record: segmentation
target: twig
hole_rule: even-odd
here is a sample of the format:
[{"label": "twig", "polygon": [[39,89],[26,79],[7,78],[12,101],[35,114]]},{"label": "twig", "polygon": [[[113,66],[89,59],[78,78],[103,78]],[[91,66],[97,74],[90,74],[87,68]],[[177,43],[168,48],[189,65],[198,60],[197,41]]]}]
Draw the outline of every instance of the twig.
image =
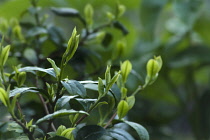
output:
[{"label": "twig", "polygon": [[117,114],[116,110],[115,112],[112,116],[104,127],[105,128],[107,128],[111,123],[113,121]]}]

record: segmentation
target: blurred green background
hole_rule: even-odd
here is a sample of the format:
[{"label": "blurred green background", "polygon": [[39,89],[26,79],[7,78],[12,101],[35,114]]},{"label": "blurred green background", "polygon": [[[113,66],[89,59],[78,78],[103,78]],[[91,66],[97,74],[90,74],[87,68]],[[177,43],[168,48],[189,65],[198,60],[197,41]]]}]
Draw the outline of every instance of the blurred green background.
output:
[{"label": "blurred green background", "polygon": [[[38,5],[42,7],[41,14],[48,14],[47,24],[53,24],[63,29],[63,35],[68,40],[72,29],[75,25],[80,31],[81,24],[76,19],[57,17],[50,11],[50,7],[70,7],[82,11],[87,3],[92,4],[95,12],[94,16],[95,26],[99,25],[108,19],[103,18],[107,11],[112,11],[118,2],[126,6],[126,13],[118,20],[125,25],[129,32],[128,36],[123,36],[120,31],[112,30],[115,39],[117,40],[122,38],[126,40],[127,46],[125,50],[122,59],[129,59],[132,63],[135,71],[129,78],[127,85],[131,92],[138,85],[143,83],[143,80],[146,74],[145,69],[146,62],[155,55],[161,55],[163,60],[163,67],[156,82],[147,89],[138,95],[135,106],[129,113],[128,118],[132,121],[138,122],[147,128],[150,134],[151,140],[190,140],[194,139],[199,140],[208,140],[210,137],[210,57],[210,13],[209,9],[210,5],[210,0],[121,0],[117,1],[113,0],[108,0],[104,1],[96,0],[40,0]],[[26,21],[31,20],[29,16],[22,15],[30,6],[29,0],[0,0],[0,17],[7,19],[16,18],[22,21]],[[100,52],[101,56],[108,59],[114,48],[116,43],[115,42],[107,47],[90,47],[90,49]],[[134,73],[139,73],[138,77]]]}]

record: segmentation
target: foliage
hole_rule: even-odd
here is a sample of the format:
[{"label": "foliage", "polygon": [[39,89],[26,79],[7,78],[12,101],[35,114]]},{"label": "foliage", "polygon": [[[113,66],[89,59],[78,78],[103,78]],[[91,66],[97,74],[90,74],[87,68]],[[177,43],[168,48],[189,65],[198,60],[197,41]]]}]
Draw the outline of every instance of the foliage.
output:
[{"label": "foliage", "polygon": [[[146,68],[147,73],[144,84],[137,86],[133,92],[128,89],[126,84],[130,74],[133,71],[131,62],[128,60],[122,61],[119,65],[119,62],[124,55],[126,44],[123,39],[116,41],[112,33],[104,29],[107,28],[113,28],[122,32],[122,37],[128,34],[128,29],[118,20],[125,13],[125,6],[119,3],[116,4],[115,13],[107,12],[107,21],[99,26],[95,26],[94,13],[94,9],[91,4],[87,4],[84,8],[84,15],[78,10],[71,8],[58,8],[52,7],[51,10],[55,15],[67,18],[76,18],[82,27],[78,28],[81,33],[78,34],[76,27],[73,30],[70,38],[67,43],[63,33],[59,27],[48,24],[47,17],[41,15],[41,7],[38,6],[38,0],[30,0],[31,5],[22,15],[33,19],[33,21],[23,21],[15,19],[1,19],[0,28],[1,41],[0,48],[0,84],[0,99],[10,115],[11,120],[0,124],[0,139],[6,139],[11,138],[32,140],[37,139],[62,140],[69,139],[73,140],[112,139],[125,139],[130,140],[134,139],[149,140],[149,135],[146,129],[140,124],[126,120],[126,116],[129,110],[134,106],[136,95],[150,85],[155,81],[162,66],[162,60],[160,56],[156,56],[148,61]],[[112,56],[107,59],[102,59],[100,54],[90,47],[92,45],[107,47],[115,40],[117,46]],[[136,137],[128,131],[117,126],[119,125],[130,126],[130,129],[135,130]],[[11,131],[11,136],[6,134]]]}]

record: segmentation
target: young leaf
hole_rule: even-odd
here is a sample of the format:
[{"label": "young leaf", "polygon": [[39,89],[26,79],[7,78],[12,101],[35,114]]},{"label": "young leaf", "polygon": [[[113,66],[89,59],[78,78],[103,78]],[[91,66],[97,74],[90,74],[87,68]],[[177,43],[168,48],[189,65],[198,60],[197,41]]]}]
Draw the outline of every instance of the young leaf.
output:
[{"label": "young leaf", "polygon": [[153,77],[158,73],[159,69],[159,67],[158,62],[153,59],[150,59],[147,63],[147,74],[149,77]]},{"label": "young leaf", "polygon": [[102,97],[104,94],[104,86],[103,82],[101,78],[98,78],[98,87],[99,97]]},{"label": "young leaf", "polygon": [[76,17],[80,16],[78,11],[76,9],[70,8],[56,8],[52,7],[51,10],[56,14],[60,16],[69,17]]},{"label": "young leaf", "polygon": [[147,131],[142,125],[132,122],[128,121],[124,121],[124,122],[134,129],[137,133],[140,139],[141,140],[149,140],[149,135]]},{"label": "young leaf", "polygon": [[62,85],[65,87],[69,94],[74,95],[78,95],[84,98],[84,97],[88,96],[86,94],[86,90],[83,85],[78,82],[79,81],[73,80],[64,80],[66,81],[61,81]]},{"label": "young leaf", "polygon": [[120,4],[118,4],[117,7],[117,17],[121,17],[124,13],[126,9],[126,7],[124,5]]},{"label": "young leaf", "polygon": [[26,72],[19,72],[18,75],[18,79],[17,83],[18,81],[18,86],[22,86],[24,83],[26,79]]},{"label": "young leaf", "polygon": [[63,55],[62,59],[64,59],[64,65],[66,65],[71,58],[72,58],[76,51],[78,47],[79,41],[79,35],[77,35],[77,33],[76,28],[74,28],[70,39],[69,39],[67,48],[64,54]]},{"label": "young leaf", "polygon": [[46,59],[51,63],[51,65],[53,68],[55,72],[57,79],[60,75],[60,69],[58,68],[53,60],[49,58]]},{"label": "young leaf", "polygon": [[106,86],[108,86],[108,85],[111,80],[111,76],[110,72],[111,66],[109,66],[111,65],[107,66],[106,70],[105,75]]},{"label": "young leaf", "polygon": [[123,87],[122,87],[120,91],[121,91],[121,99],[124,99],[127,95],[127,88]]},{"label": "young leaf", "polygon": [[85,126],[78,130],[76,137],[76,139],[74,140],[92,140],[96,139],[95,140],[100,138],[104,133],[105,135],[106,130],[102,127],[97,125],[88,125],[86,126]]},{"label": "young leaf", "polygon": [[62,109],[64,110],[60,110],[55,112],[51,114],[49,114],[45,116],[44,117],[39,119],[36,123],[37,124],[38,124],[44,121],[50,120],[55,118],[69,115],[74,114],[78,114],[76,113],[83,114],[87,114],[88,116],[88,113],[83,111],[76,111],[72,109],[70,110]]},{"label": "young leaf", "polygon": [[8,100],[9,102],[8,93],[2,88],[0,88],[0,99],[5,106],[8,106]]},{"label": "young leaf", "polygon": [[135,102],[135,96],[129,96],[126,100],[128,104],[129,108],[129,110],[134,106]]},{"label": "young leaf", "polygon": [[158,76],[158,72],[159,72],[162,66],[162,60],[160,56],[158,57],[154,57],[154,59],[150,59],[147,63],[147,75],[145,81],[145,83],[144,87],[148,85],[150,85],[156,80]]},{"label": "young leaf", "polygon": [[33,119],[32,119],[27,123],[26,121],[26,126],[28,129],[31,125],[32,127],[33,121]]},{"label": "young leaf", "polygon": [[0,68],[2,65],[3,67],[6,62],[8,58],[10,49],[10,45],[8,45],[2,49],[0,56]]},{"label": "young leaf", "polygon": [[61,135],[61,133],[67,128],[63,125],[60,125],[57,130],[56,133],[56,135]]},{"label": "young leaf", "polygon": [[128,104],[125,100],[121,100],[117,107],[117,112],[119,119],[122,119],[125,115],[126,117],[126,115],[129,110],[129,105]]},{"label": "young leaf", "polygon": [[79,115],[80,114],[76,114],[74,115],[70,115],[69,118],[70,121],[73,125],[77,119],[78,119]]},{"label": "young leaf", "polygon": [[72,139],[72,135],[73,137],[72,132],[75,128],[67,128],[69,129],[65,129],[61,134],[61,136],[65,137],[69,139]]},{"label": "young leaf", "polygon": [[11,113],[14,113],[15,105],[16,107],[17,98],[18,98],[20,94],[21,93],[17,94],[13,97],[11,105],[11,111],[10,109]]},{"label": "young leaf", "polygon": [[126,81],[128,76],[132,69],[132,65],[129,60],[124,61],[121,65],[121,71],[122,77],[124,84]]},{"label": "young leaf", "polygon": [[87,4],[84,9],[85,18],[86,20],[86,22],[90,27],[93,23],[93,16],[94,12],[93,8],[91,4]]},{"label": "young leaf", "polygon": [[117,81],[119,76],[121,72],[120,71],[116,74],[115,75],[110,81],[106,87],[106,92],[108,92],[116,81]]}]

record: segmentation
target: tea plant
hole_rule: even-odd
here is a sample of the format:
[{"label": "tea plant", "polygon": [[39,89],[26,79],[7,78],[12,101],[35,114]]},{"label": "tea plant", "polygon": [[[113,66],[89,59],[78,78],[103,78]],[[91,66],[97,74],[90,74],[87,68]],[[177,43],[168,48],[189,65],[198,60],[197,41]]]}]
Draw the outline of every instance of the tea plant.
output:
[{"label": "tea plant", "polygon": [[[0,138],[7,138],[3,135],[8,131],[13,132],[9,138],[24,139],[28,139],[32,140],[37,139],[62,140],[69,139],[73,140],[112,139],[127,139],[132,140],[136,139],[149,140],[149,135],[146,129],[139,124],[127,120],[126,116],[129,110],[131,110],[135,103],[135,95],[153,83],[157,78],[162,65],[162,60],[160,56],[154,58],[149,60],[146,67],[147,73],[144,84],[138,86],[134,92],[128,90],[126,86],[127,79],[132,69],[132,65],[128,59],[120,63],[119,69],[115,70],[111,67],[112,62],[122,55],[120,51],[126,46],[122,42],[118,42],[118,51],[117,56],[113,57],[109,62],[105,69],[97,69],[97,71],[93,71],[95,77],[99,70],[105,74],[96,79],[89,74],[88,79],[84,70],[80,70],[79,80],[68,78],[73,76],[69,69],[72,61],[83,45],[87,45],[89,40],[97,40],[104,45],[110,42],[111,35],[102,31],[103,28],[112,26],[121,30],[124,35],[128,33],[124,26],[116,20],[122,15],[125,10],[125,6],[118,4],[116,14],[108,13],[109,22],[101,26],[94,28],[92,27],[93,21],[93,9],[91,5],[87,5],[84,9],[85,17],[84,19],[77,10],[69,8],[51,8],[56,15],[75,17],[79,19],[84,25],[83,34],[78,34],[76,28],[73,29],[72,34],[67,44],[64,43],[61,33],[56,27],[48,27],[40,20],[39,9],[35,0],[31,0],[32,7],[29,10],[29,14],[33,15],[35,19],[35,23],[29,25],[29,30],[26,37],[22,33],[20,23],[14,20],[11,27],[6,27],[4,31],[2,29],[2,41],[0,45],[0,100],[7,110],[11,119],[6,122],[1,124],[1,129],[5,128],[1,133]],[[30,96],[34,97],[30,101],[36,100],[43,105],[32,109],[34,112],[34,116],[27,112],[26,108],[22,107],[24,103]],[[41,48],[44,42],[51,40],[56,46],[62,49],[57,48],[53,51],[48,52],[49,58],[46,54],[42,54]],[[17,51],[22,55],[17,58],[19,64],[11,67],[9,63],[9,58],[17,56]],[[125,125],[136,131],[135,137],[126,129],[118,126]],[[89,55],[84,55],[82,59],[88,59]],[[34,98],[37,94],[39,98]],[[3,45],[10,43],[12,45]],[[32,48],[27,47],[30,44]],[[18,44],[20,48],[16,48]],[[39,113],[43,111],[44,109],[44,113]],[[5,39],[3,36],[5,33]]]}]

